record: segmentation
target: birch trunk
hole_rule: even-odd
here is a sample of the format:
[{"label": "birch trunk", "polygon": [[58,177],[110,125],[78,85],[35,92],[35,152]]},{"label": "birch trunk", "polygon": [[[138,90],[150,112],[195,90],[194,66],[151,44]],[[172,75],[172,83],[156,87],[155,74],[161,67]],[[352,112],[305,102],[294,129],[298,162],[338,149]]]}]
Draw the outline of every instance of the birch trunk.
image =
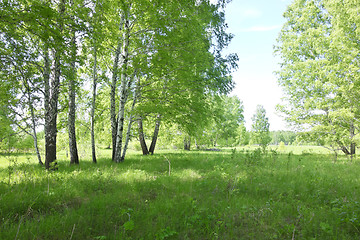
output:
[{"label": "birch trunk", "polygon": [[124,161],[130,138],[131,128],[133,121],[133,117],[132,113],[134,109],[135,105],[137,101],[138,95],[138,88],[136,88],[133,99],[133,102],[131,108],[128,126],[127,130],[125,143],[124,148],[122,154],[121,161]]},{"label": "birch trunk", "polygon": [[38,145],[38,141],[37,137],[36,126],[34,110],[31,100],[30,96],[30,92],[29,94],[29,106],[31,115],[32,125],[32,129],[33,135],[34,145],[36,152],[39,164],[42,165],[43,165],[43,162],[42,162],[40,153]]},{"label": "birch trunk", "polygon": [[138,121],[138,127],[139,139],[140,145],[144,156],[145,155],[149,155],[149,153],[146,143],[143,130],[143,124],[141,116],[140,119]]},{"label": "birch trunk", "polygon": [[50,117],[49,119],[50,111],[50,62],[49,55],[48,51],[49,51],[47,46],[45,43],[44,52],[44,71],[43,75],[44,81],[44,99],[45,119],[45,124],[44,128],[45,136],[45,151],[46,149],[45,163],[47,170],[49,167],[49,163],[50,159],[48,159],[47,154],[47,147],[49,143],[48,132],[49,134],[49,123]]},{"label": "birch trunk", "polygon": [[32,125],[31,124],[32,132],[32,136],[34,141],[34,145],[36,152],[39,164],[42,165],[44,165],[43,164],[38,146],[38,142],[36,128],[36,124],[34,110],[32,103],[33,102],[32,99],[30,89],[28,82],[26,82],[26,88],[28,100],[28,105],[30,110]]},{"label": "birch trunk", "polygon": [[124,24],[123,45],[122,49],[121,74],[120,98],[120,100],[117,124],[116,148],[115,153],[115,157],[114,162],[123,162],[121,151],[122,151],[123,133],[124,123],[125,109],[125,105],[127,100],[128,94],[127,87],[131,82],[127,75],[128,54],[129,38],[129,22],[126,20]]},{"label": "birch trunk", "polygon": [[149,150],[149,154],[150,152],[153,156],[155,148],[157,140],[160,127],[161,119],[161,115],[159,114],[158,113],[156,121],[153,135],[151,144]]},{"label": "birch trunk", "polygon": [[31,109],[32,113],[31,112],[32,116],[33,126],[33,136],[34,144],[38,160],[38,163],[41,165],[43,165],[43,163],[41,159],[41,156],[40,151],[38,146],[38,142],[36,129],[35,120],[33,114],[34,116],[33,112],[33,108],[32,111]]},{"label": "birch trunk", "polygon": [[49,94],[50,92],[49,99],[48,108],[46,109],[45,118],[46,125],[45,130],[45,164],[46,169],[50,169],[52,163],[56,161],[56,150],[57,128],[57,118],[58,98],[60,83],[60,76],[61,72],[60,67],[61,67],[60,58],[60,51],[55,49],[54,68],[54,75],[51,81],[49,88]]},{"label": "birch trunk", "polygon": [[112,160],[116,159],[115,158],[116,144],[117,129],[116,108],[115,103],[116,105],[115,97],[116,99],[116,89],[118,74],[118,70],[119,60],[121,48],[121,41],[119,41],[117,48],[115,52],[115,57],[113,66],[112,81],[111,85],[110,102],[110,112],[112,136]]},{"label": "birch trunk", "polygon": [[[56,160],[56,150],[57,128],[58,99],[60,86],[61,66],[60,53],[61,55],[61,45],[59,42],[54,51],[54,73],[50,83],[46,87],[46,81],[49,83],[46,78],[44,78],[45,84],[45,168],[56,170],[55,166],[51,166]],[[59,3],[59,12],[61,16],[65,11],[65,4],[64,0]],[[58,26],[61,33],[63,26],[62,18],[59,19]]]},{"label": "birch trunk", "polygon": [[[155,148],[157,140],[160,127],[161,120],[161,116],[162,115],[158,114],[156,120],[154,131],[151,144],[149,150],[149,151],[153,156]],[[167,84],[169,80],[166,77],[165,79],[162,94],[164,97],[165,95],[165,101],[167,101],[166,96]]]},{"label": "birch trunk", "polygon": [[76,104],[75,100],[76,94],[75,86],[76,72],[76,38],[75,33],[73,30],[73,35],[71,41],[71,59],[71,75],[69,79],[69,103],[68,124],[69,144],[70,160],[70,164],[79,164],[79,160],[77,147],[76,136],[75,126],[76,112]]},{"label": "birch trunk", "polygon": [[92,155],[92,159],[93,163],[97,163],[96,157],[95,140],[94,128],[95,122],[95,117],[94,119],[95,113],[96,96],[97,78],[97,50],[95,45],[94,47],[94,60],[93,79],[93,94],[92,98],[91,115],[91,137]]}]

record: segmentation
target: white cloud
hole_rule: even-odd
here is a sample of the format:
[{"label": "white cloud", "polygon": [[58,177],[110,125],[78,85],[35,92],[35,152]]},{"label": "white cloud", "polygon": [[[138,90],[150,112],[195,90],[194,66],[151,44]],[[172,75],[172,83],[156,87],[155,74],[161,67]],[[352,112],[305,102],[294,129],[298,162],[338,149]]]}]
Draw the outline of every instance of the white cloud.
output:
[{"label": "white cloud", "polygon": [[279,25],[275,25],[271,26],[255,26],[248,28],[239,30],[241,31],[239,32],[264,32],[268,31],[277,30],[281,28],[281,26]]}]

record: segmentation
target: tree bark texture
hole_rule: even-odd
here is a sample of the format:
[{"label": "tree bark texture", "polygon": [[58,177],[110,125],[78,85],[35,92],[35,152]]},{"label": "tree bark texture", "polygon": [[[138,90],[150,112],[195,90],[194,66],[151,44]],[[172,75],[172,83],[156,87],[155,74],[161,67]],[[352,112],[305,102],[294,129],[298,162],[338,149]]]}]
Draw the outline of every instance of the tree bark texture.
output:
[{"label": "tree bark texture", "polygon": [[43,165],[43,163],[41,159],[40,151],[39,151],[37,135],[36,128],[36,123],[35,119],[34,108],[32,104],[33,103],[30,90],[30,87],[27,81],[26,83],[26,89],[28,97],[28,105],[30,110],[32,125],[31,124],[32,131],[32,135],[34,143],[35,150],[37,155],[38,161],[40,165]]},{"label": "tree bark texture", "polygon": [[113,63],[112,80],[111,86],[110,101],[110,116],[111,120],[112,140],[112,160],[116,159],[115,158],[116,144],[117,124],[116,109],[116,88],[118,75],[118,71],[119,59],[121,51],[121,41],[119,41],[117,48],[115,52],[114,65]]},{"label": "tree bark texture", "polygon": [[120,97],[119,112],[118,112],[116,144],[115,157],[114,162],[121,162],[125,159],[122,158],[122,150],[123,134],[124,124],[125,110],[125,106],[128,96],[129,92],[127,88],[131,83],[131,79],[129,79],[127,74],[128,62],[128,58],[129,54],[128,51],[130,32],[129,26],[129,22],[127,19],[124,23],[123,44],[121,58],[122,56],[121,65],[121,76]]},{"label": "tree bark texture", "polygon": [[[126,138],[123,150],[121,159],[124,160],[125,158],[126,153],[130,139],[131,128],[133,121],[133,117],[132,113],[134,109],[135,105],[137,101],[138,95],[138,88],[135,89],[137,90],[135,90],[132,104],[130,114],[128,125],[126,136]],[[130,88],[130,86],[127,87]]]},{"label": "tree bark texture", "polygon": [[55,49],[54,56],[55,54],[54,63],[54,75],[51,81],[49,88],[49,95],[48,99],[49,99],[47,108],[45,110],[45,165],[46,169],[50,169],[52,164],[52,163],[56,161],[56,150],[57,128],[57,121],[58,99],[60,83],[60,76],[61,72],[60,67],[61,67],[60,58],[60,51]]},{"label": "tree bark texture", "polygon": [[155,148],[157,140],[160,127],[161,120],[161,116],[162,115],[158,114],[156,120],[154,131],[151,144],[149,150],[149,151],[153,156]]},{"label": "tree bark texture", "polygon": [[36,152],[38,160],[38,163],[41,165],[43,165],[43,163],[41,159],[41,156],[40,151],[38,145],[38,141],[37,137],[36,126],[35,122],[34,113],[33,109],[31,109],[32,121],[33,135],[34,145]]},{"label": "tree bark texture", "polygon": [[32,123],[32,127],[33,135],[34,145],[36,152],[39,164],[42,165],[43,165],[43,163],[41,159],[40,151],[39,151],[37,135],[36,128],[35,116],[34,112],[34,108],[33,108],[30,96],[29,97],[29,104],[31,116]]},{"label": "tree bark texture", "polygon": [[[44,99],[45,119],[45,124],[44,128],[45,136],[45,165],[46,169],[49,169],[49,165],[51,161],[50,156],[48,156],[48,151],[47,147],[49,143],[49,135],[50,107],[50,62],[48,50],[49,52],[49,50],[45,42],[44,55],[44,71],[43,75],[44,81]],[[56,160],[56,155],[55,158]]]},{"label": "tree bark texture", "polygon": [[97,163],[96,157],[95,138],[94,128],[95,122],[95,114],[96,96],[97,78],[97,50],[95,45],[94,48],[94,60],[93,79],[93,87],[91,113],[91,137],[92,155],[92,159],[93,163]]},{"label": "tree bark texture", "polygon": [[149,155],[148,147],[147,147],[144,135],[143,128],[143,124],[141,116],[138,121],[138,129],[139,139],[140,145],[144,156],[145,155]]},{"label": "tree bark texture", "polygon": [[75,32],[73,32],[73,35],[71,41],[71,59],[71,75],[69,79],[69,103],[68,124],[69,144],[70,160],[70,164],[79,164],[79,160],[77,147],[76,136],[75,124],[76,114],[76,91],[75,87],[76,75],[76,45]]},{"label": "tree bark texture", "polygon": [[[56,161],[56,151],[57,129],[57,124],[58,102],[58,98],[60,86],[61,66],[60,53],[61,55],[61,44],[57,45],[54,50],[54,73],[49,85],[49,79],[46,78],[47,65],[49,66],[45,59],[45,75],[44,79],[45,83],[45,168],[56,170],[55,166],[52,166],[52,163]],[[59,12],[61,16],[65,11],[65,4],[64,0],[61,0],[59,4]],[[60,18],[58,24],[61,33],[63,26],[62,18]]]}]

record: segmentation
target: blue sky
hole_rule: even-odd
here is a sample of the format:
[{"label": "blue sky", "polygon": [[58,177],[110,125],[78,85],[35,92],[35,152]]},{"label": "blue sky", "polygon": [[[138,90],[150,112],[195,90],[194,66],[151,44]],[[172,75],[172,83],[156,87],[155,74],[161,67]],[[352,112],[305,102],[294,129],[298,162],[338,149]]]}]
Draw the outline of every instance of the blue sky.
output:
[{"label": "blue sky", "polygon": [[278,86],[276,77],[273,72],[279,68],[278,61],[273,54],[273,46],[276,42],[276,39],[285,20],[282,15],[292,0],[234,0],[226,7],[226,20],[229,27],[228,31],[235,35],[230,45],[225,52],[230,52],[237,53],[239,57],[239,67],[233,74],[233,78],[237,85],[231,95],[236,95],[244,102],[244,113],[247,129],[250,130],[252,122],[251,118],[255,111],[257,105],[259,104],[265,107],[270,124],[270,130],[287,130],[286,124],[275,110],[275,106],[281,102],[282,92],[280,87]]}]

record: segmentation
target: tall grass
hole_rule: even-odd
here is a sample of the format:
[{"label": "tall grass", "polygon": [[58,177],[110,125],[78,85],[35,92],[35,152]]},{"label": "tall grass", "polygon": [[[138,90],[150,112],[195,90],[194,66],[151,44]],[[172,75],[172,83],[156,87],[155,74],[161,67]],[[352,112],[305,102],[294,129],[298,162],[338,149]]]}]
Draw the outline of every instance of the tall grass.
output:
[{"label": "tall grass", "polygon": [[360,164],[356,161],[350,164],[347,159],[340,159],[335,165],[331,156],[311,153],[299,155],[270,151],[265,155],[255,150],[229,150],[219,152],[175,152],[165,151],[153,156],[143,156],[132,153],[123,164],[113,164],[109,157],[111,151],[103,151],[97,165],[91,163],[90,158],[81,162],[80,166],[69,166],[68,161],[59,161],[59,170],[54,172],[46,172],[32,160],[20,155],[1,157],[0,172],[0,239],[358,239],[360,235],[360,209],[359,180]]}]

